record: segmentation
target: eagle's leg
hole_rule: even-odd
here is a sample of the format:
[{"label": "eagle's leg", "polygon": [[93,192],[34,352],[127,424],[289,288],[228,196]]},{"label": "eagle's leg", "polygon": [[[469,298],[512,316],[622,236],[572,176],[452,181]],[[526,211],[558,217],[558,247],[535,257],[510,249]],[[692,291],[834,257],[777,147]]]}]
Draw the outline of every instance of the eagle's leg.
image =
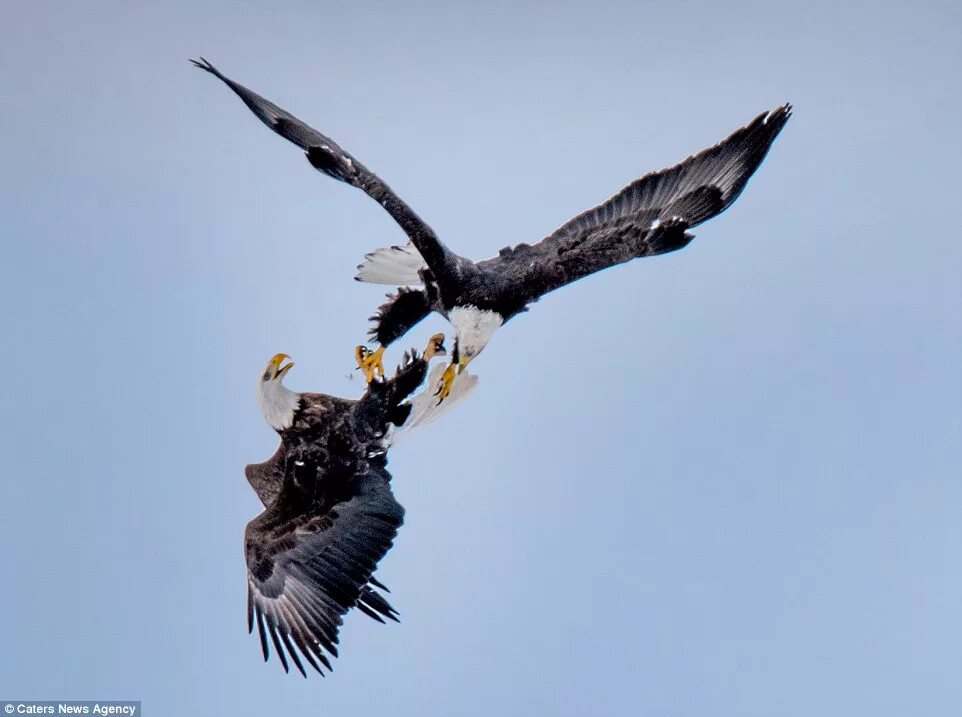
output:
[{"label": "eagle's leg", "polygon": [[357,364],[363,373],[365,378],[366,382],[370,383],[378,373],[383,380],[384,375],[383,360],[384,346],[379,346],[376,350],[372,351],[364,346],[357,346],[354,353]]},{"label": "eagle's leg", "polygon": [[447,366],[441,377],[438,388],[435,392],[434,396],[438,396],[438,405],[450,394],[455,376],[455,365],[453,362]]},{"label": "eagle's leg", "polygon": [[462,372],[469,361],[466,357],[458,357],[456,354],[452,361],[445,369],[441,377],[438,388],[434,395],[438,396],[438,406],[451,392],[455,377]]}]

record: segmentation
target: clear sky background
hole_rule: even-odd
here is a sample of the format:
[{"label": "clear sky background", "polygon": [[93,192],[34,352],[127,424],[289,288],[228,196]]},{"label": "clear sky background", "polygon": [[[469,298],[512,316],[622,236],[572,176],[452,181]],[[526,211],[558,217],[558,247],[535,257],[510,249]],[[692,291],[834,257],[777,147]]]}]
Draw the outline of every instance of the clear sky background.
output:
[{"label": "clear sky background", "polygon": [[[962,9],[954,2],[736,2],[513,3],[7,2],[0,5],[0,217],[0,297],[3,307],[2,500],[0,504],[0,699],[142,699],[146,715],[370,714],[411,715],[958,715],[962,709],[962,559],[960,202]],[[474,368],[483,380],[474,398],[393,450],[390,466],[408,520],[379,571],[404,622],[382,627],[360,614],[348,615],[333,675],[307,680],[262,662],[257,639],[246,634],[242,530],[260,508],[241,468],[270,455],[277,441],[253,402],[254,379],[270,354],[284,350],[298,361],[288,385],[355,397],[351,355],[385,289],[351,281],[363,252],[404,238],[388,216],[364,195],[314,172],[295,148],[270,134],[227,89],[186,62],[201,53],[238,80],[321,128],[389,181],[456,251],[480,259],[509,243],[533,241],[648,170],[674,163],[784,100],[796,104],[794,117],[739,201],[683,251],[609,270],[555,293],[500,331]],[[445,325],[435,316],[399,344],[387,363]]]}]

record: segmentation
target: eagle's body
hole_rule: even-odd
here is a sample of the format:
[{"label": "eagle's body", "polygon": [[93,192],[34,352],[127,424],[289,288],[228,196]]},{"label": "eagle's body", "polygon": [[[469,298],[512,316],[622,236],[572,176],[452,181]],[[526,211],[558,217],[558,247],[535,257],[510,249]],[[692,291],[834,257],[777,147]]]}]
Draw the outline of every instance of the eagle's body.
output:
[{"label": "eagle's body", "polygon": [[363,190],[386,209],[409,237],[409,245],[384,248],[368,254],[357,275],[358,280],[401,286],[373,317],[372,338],[384,347],[396,340],[431,312],[441,313],[453,324],[456,334],[452,364],[463,366],[484,348],[494,331],[544,294],[597,271],[637,258],[669,252],[686,246],[693,237],[687,230],[721,213],[733,203],[759,165],[790,116],[792,108],[787,104],[762,114],[715,145],[693,155],[678,164],[637,179],[603,203],[580,214],[534,245],[520,244],[502,249],[496,257],[476,262],[452,252],[438,238],[432,229],[374,173],[330,139],[294,116],[225,76],[204,59],[193,63],[224,81],[264,123],[283,137],[303,148],[310,163],[325,174]]},{"label": "eagle's body", "polygon": [[391,492],[386,454],[391,430],[406,423],[413,407],[405,401],[425,379],[430,353],[420,357],[412,352],[390,380],[372,382],[358,401],[313,393],[296,393],[284,387],[281,380],[292,364],[280,367],[287,355],[279,354],[270,360],[258,384],[258,401],[267,420],[278,433],[282,443],[268,461],[246,466],[246,477],[266,508],[246,526],[245,551],[248,568],[248,626],[252,631],[256,623],[266,661],[270,640],[286,671],[289,657],[300,671],[306,674],[301,656],[320,673],[323,666],[331,670],[328,655],[337,656],[338,630],[344,614],[354,606],[377,620],[398,616],[376,588],[386,589],[372,577],[378,561],[385,555],[403,521],[404,511]]}]

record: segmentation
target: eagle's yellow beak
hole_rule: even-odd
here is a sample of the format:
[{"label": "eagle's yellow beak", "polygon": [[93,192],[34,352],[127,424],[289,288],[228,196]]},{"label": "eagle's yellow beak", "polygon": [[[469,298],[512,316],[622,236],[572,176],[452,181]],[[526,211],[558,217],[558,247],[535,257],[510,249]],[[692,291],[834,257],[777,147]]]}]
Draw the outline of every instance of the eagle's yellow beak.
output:
[{"label": "eagle's yellow beak", "polygon": [[291,360],[289,355],[282,353],[275,354],[270,360],[269,363],[273,371],[273,379],[279,379],[285,375],[294,365],[293,361],[281,367],[281,363],[285,360]]}]

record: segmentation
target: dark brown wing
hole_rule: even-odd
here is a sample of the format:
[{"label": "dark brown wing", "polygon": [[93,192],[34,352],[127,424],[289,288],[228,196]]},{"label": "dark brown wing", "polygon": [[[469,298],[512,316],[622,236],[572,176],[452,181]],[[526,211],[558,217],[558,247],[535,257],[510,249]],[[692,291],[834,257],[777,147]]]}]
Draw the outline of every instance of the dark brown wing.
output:
[{"label": "dark brown wing", "polygon": [[286,453],[282,444],[267,461],[245,466],[245,475],[248,481],[263,504],[267,506],[274,502],[281,491],[283,485],[286,462]]},{"label": "dark brown wing", "polygon": [[390,605],[380,605],[368,585],[378,561],[386,554],[403,520],[404,511],[391,492],[386,470],[372,461],[367,472],[330,487],[331,478],[319,477],[317,487],[325,495],[308,499],[296,486],[307,482],[296,479],[287,482],[280,498],[248,524],[245,534],[245,548],[248,571],[248,627],[252,631],[256,622],[265,661],[269,655],[268,640],[272,643],[284,669],[288,671],[288,656],[301,673],[307,675],[301,657],[323,675],[322,666],[332,669],[328,655],[337,656],[338,631],[344,614],[356,605],[369,614],[371,608],[386,615]]},{"label": "dark brown wing", "polygon": [[396,293],[387,295],[388,301],[379,306],[376,313],[368,318],[375,323],[368,333],[374,341],[383,346],[387,346],[403,336],[414,326],[427,316],[432,310],[430,298],[426,290],[403,287],[399,287]]},{"label": "dark brown wing", "polygon": [[281,136],[305,150],[308,159],[315,168],[329,176],[359,188],[384,207],[410,239],[430,268],[440,271],[448,251],[439,240],[434,232],[387,184],[331,139],[276,105],[224,75],[205,59],[190,60],[197,67],[214,75],[232,89],[261,121]]},{"label": "dark brown wing", "polygon": [[502,250],[499,256],[479,264],[497,271],[516,285],[524,286],[529,300],[592,273],[635,258],[668,252],[685,246],[693,237],[685,231],[721,213],[735,201],[761,163],[791,114],[791,106],[787,104],[760,115],[719,143],[695,154],[674,166],[648,174],[632,182],[605,202],[576,216],[533,247],[525,244]]}]

